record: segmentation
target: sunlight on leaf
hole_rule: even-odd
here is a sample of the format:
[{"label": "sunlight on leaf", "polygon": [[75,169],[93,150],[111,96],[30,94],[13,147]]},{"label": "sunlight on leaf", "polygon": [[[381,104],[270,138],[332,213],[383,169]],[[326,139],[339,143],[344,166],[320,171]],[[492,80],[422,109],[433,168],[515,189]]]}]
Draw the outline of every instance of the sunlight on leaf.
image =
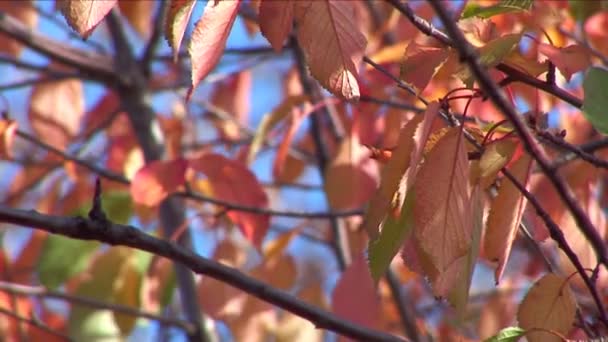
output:
[{"label": "sunlight on leaf", "polygon": [[135,174],[131,183],[130,190],[134,203],[141,204],[152,207],[157,205],[180,186],[184,184],[185,180],[185,174],[188,164],[186,160],[182,159],[176,159],[171,161],[155,161],[146,165]]},{"label": "sunlight on leaf", "polygon": [[117,0],[94,1],[86,0],[60,0],[57,4],[69,25],[84,38],[88,38],[97,25],[101,22],[114,6],[117,2]]},{"label": "sunlight on leaf", "polygon": [[182,40],[195,5],[195,0],[171,0],[167,12],[167,17],[165,23],[165,36],[169,45],[173,52],[173,58],[175,62],[177,60],[180,49]]},{"label": "sunlight on leaf", "polygon": [[487,6],[482,6],[477,3],[477,1],[471,1],[469,0],[462,13],[461,17],[462,19],[474,16],[485,18],[489,18],[493,16],[505,13],[509,13],[527,10],[531,9],[533,4],[533,0],[501,0],[498,4]]},{"label": "sunlight on leaf", "polygon": [[[517,317],[521,328],[528,330],[535,328],[540,328],[557,332],[563,335],[569,332],[572,326],[577,308],[575,298],[567,282],[567,278],[553,274],[546,274],[532,286],[524,298],[519,307]],[[534,331],[526,334],[526,338],[531,342],[541,342],[562,341],[559,337],[546,332]]]},{"label": "sunlight on leaf", "polygon": [[484,342],[515,342],[524,336],[526,331],[524,329],[517,327],[508,327],[501,330],[495,335],[491,337],[484,340]]}]

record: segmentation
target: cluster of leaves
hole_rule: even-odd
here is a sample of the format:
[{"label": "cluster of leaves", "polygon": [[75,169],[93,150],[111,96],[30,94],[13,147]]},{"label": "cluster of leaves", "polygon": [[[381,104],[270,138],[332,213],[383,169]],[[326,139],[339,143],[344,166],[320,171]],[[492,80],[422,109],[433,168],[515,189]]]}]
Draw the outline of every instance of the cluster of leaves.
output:
[{"label": "cluster of leaves", "polygon": [[[401,335],[408,320],[413,322],[406,334],[413,338],[516,340],[525,335],[529,341],[592,337],[608,332],[605,307],[608,273],[575,216],[564,203],[548,174],[536,170],[537,153],[551,157],[553,170],[570,190],[601,240],[606,241],[606,167],[603,134],[608,134],[607,98],[608,78],[608,11],[603,1],[501,0],[442,4],[459,13],[457,24],[496,84],[524,114],[536,146],[532,151],[478,83],[470,66],[462,62],[461,51],[441,32],[428,25],[435,13],[427,2],[315,0],[209,0],[195,23],[196,0],[171,0],[163,4],[142,0],[58,0],[54,5],[77,36],[88,40],[74,45],[34,33],[35,39],[18,38],[19,27],[35,30],[42,12],[47,25],[66,26],[28,0],[0,2],[1,62],[35,73],[25,115],[9,107],[0,124],[0,157],[18,170],[2,192],[4,206],[17,207],[33,206],[40,212],[63,216],[87,213],[96,176],[104,181],[103,208],[111,221],[143,225],[161,236],[157,217],[172,197],[186,199],[182,209],[189,218],[164,239],[179,240],[190,225],[204,227],[214,241],[211,258],[357,324]],[[129,336],[141,317],[162,320],[161,311],[176,306],[173,294],[178,283],[169,260],[124,247],[103,248],[99,243],[79,241],[34,230],[12,259],[9,255],[10,232],[25,232],[7,228],[1,255],[0,309],[16,314],[1,317],[0,336],[14,339],[20,337],[88,340],[100,336]],[[235,340],[322,340],[322,333],[296,314],[283,312],[219,280],[206,277],[197,280],[198,302],[210,318],[225,322]],[[216,77],[230,34],[242,22],[251,38],[264,36],[271,47],[237,53],[276,56],[293,53],[293,63],[281,71],[283,96],[260,118],[251,118],[253,83],[259,76],[247,60],[237,62],[236,71]],[[151,132],[136,131],[137,109],[126,104],[137,94],[125,92],[118,69],[120,50],[115,27],[104,31],[116,19],[146,51],[139,61],[147,71],[139,92],[158,97],[169,90],[177,100],[152,117]],[[292,201],[283,189],[290,187],[323,192],[330,211],[321,213],[274,209]],[[296,239],[302,244],[328,246],[351,261],[342,271],[328,301],[327,288],[336,272],[325,259],[291,243]],[[35,284],[46,289],[40,297],[62,290],[72,309],[62,316],[43,300],[22,297]],[[150,158],[143,135],[161,136],[165,159]],[[488,278],[493,269],[496,287],[475,292],[474,270]],[[43,53],[47,65],[41,66],[20,59],[24,46]],[[272,156],[270,182],[260,182],[259,164],[267,151]],[[323,184],[305,184],[310,166],[321,170]],[[102,86],[103,93],[91,107],[88,80]],[[170,53],[154,55],[157,37],[166,37]],[[278,216],[295,217],[286,231],[278,227]],[[100,42],[112,41],[117,50],[109,52]],[[343,231],[329,229],[328,222],[343,224]],[[396,291],[386,273],[398,275]],[[436,310],[442,311],[438,323],[429,319]],[[433,300],[446,298],[450,305],[444,308]],[[6,85],[7,95],[23,84]],[[318,120],[305,133],[307,118]],[[84,296],[96,305],[77,304]],[[308,73],[327,93],[308,80]],[[335,241],[344,238],[348,251]],[[187,55],[182,47],[185,36],[188,41]],[[401,291],[411,299],[399,302]],[[121,306],[134,310],[127,316]]]}]

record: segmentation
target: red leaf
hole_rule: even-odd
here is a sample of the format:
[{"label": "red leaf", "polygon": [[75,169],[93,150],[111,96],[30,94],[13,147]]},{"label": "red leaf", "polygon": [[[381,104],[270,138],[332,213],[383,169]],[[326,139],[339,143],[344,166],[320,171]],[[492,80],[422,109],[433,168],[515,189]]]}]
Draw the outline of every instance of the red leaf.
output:
[{"label": "red leaf", "polygon": [[212,97],[212,104],[220,110],[225,112],[226,118],[212,115],[214,125],[217,127],[222,138],[231,141],[238,140],[241,136],[241,127],[247,125],[249,110],[250,112],[250,99],[252,80],[250,71],[245,70],[234,75],[220,82],[215,86]]},{"label": "red leaf", "polygon": [[130,189],[134,202],[140,204],[148,206],[156,206],[171,193],[184,183],[185,179],[185,174],[188,164],[186,160],[182,159],[176,159],[171,161],[154,161],[146,165],[137,172],[132,180]]},{"label": "red leaf", "polygon": [[549,58],[549,59],[569,82],[572,74],[584,70],[591,65],[590,55],[585,48],[579,45],[572,45],[562,48],[558,48],[549,44],[541,43],[538,47],[538,51]]},{"label": "red leaf", "polygon": [[165,26],[165,36],[169,45],[172,49],[173,53],[174,61],[177,61],[178,56],[182,40],[185,32],[195,4],[195,0],[171,0],[167,12],[167,16]]},{"label": "red leaf", "polygon": [[280,1],[272,0],[265,0],[261,2],[259,10],[259,23],[261,32],[268,40],[273,48],[277,53],[281,51],[285,40],[291,31],[293,23],[294,10],[293,3],[289,0]]},{"label": "red leaf", "polygon": [[[253,173],[245,167],[242,163],[228,159],[222,155],[216,154],[206,154],[199,158],[190,160],[190,166],[195,170],[201,172],[207,176],[213,192],[216,198],[238,205],[266,208],[268,204],[268,198],[262,187]],[[263,239],[268,229],[270,221],[270,216],[265,214],[257,214],[249,212],[234,210],[229,210],[227,216],[239,227],[246,238],[253,243],[256,247],[260,247]]]},{"label": "red leaf", "polygon": [[240,0],[232,1],[209,1],[206,6],[203,16],[196,24],[192,36],[189,48],[189,53],[191,57],[192,69],[192,84],[187,94],[187,99],[190,99],[193,91],[198,85],[213,69],[221,58],[229,34],[236,17]]},{"label": "red leaf", "polygon": [[352,261],[351,265],[344,271],[333,292],[332,299],[332,311],[338,316],[344,319],[351,321],[357,325],[373,328],[377,326],[380,310],[380,304],[376,292],[375,286],[367,266],[367,263],[362,254]]},{"label": "red leaf", "polygon": [[91,1],[89,0],[59,0],[58,5],[68,24],[84,38],[86,39],[92,32],[95,28],[104,18],[114,6],[118,0]]}]

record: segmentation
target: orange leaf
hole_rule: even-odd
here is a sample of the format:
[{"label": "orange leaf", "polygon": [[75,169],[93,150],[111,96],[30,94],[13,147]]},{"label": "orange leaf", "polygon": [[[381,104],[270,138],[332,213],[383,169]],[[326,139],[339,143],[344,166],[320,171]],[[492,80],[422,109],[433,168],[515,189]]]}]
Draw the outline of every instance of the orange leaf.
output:
[{"label": "orange leaf", "polygon": [[260,5],[259,12],[259,23],[262,34],[267,38],[274,50],[278,53],[282,50],[285,40],[291,31],[292,30],[294,11],[293,3],[289,0],[280,1],[272,0],[263,0]]},{"label": "orange leaf", "polygon": [[380,303],[376,293],[375,286],[367,266],[367,262],[362,254],[352,260],[352,262],[342,274],[332,294],[332,312],[338,316],[359,325],[373,328],[377,326],[380,309]]},{"label": "orange leaf", "polygon": [[178,56],[182,40],[195,4],[195,0],[171,0],[167,11],[167,15],[165,25],[165,36],[169,45],[172,49],[173,53],[174,61],[177,61]]},{"label": "orange leaf", "polygon": [[487,145],[479,161],[473,163],[471,169],[471,177],[472,183],[479,183],[482,189],[486,189],[494,182],[499,171],[504,166],[511,160],[517,146],[516,140],[508,139],[503,139]]},{"label": "orange leaf", "polygon": [[579,45],[571,45],[563,48],[559,48],[545,43],[540,43],[538,46],[538,51],[549,58],[549,59],[569,82],[572,74],[584,70],[590,66],[591,64],[590,56],[587,50],[583,47]]},{"label": "orange leaf", "polygon": [[33,129],[46,143],[63,150],[79,132],[81,125],[81,120],[84,115],[85,108],[82,82],[79,80],[64,80],[60,81],[45,83],[39,83],[33,87],[30,101],[29,118]]},{"label": "orange leaf", "polygon": [[146,165],[137,172],[132,180],[130,190],[134,202],[148,206],[156,206],[171,193],[184,183],[185,179],[185,174],[187,167],[187,161],[182,159],[177,159],[170,161],[154,161]]},{"label": "orange leaf", "polygon": [[240,0],[235,0],[231,1],[209,1],[206,6],[202,18],[196,23],[188,50],[191,57],[192,69],[192,84],[187,93],[187,99],[189,99],[201,80],[203,80],[213,69],[219,61],[222,55],[229,34],[236,17]]},{"label": "orange leaf", "polygon": [[296,21],[298,25],[298,39],[304,51],[312,75],[326,88],[334,94],[349,100],[357,99],[361,96],[357,79],[358,75],[358,65],[361,61],[366,48],[366,40],[360,30],[355,13],[354,4],[350,1],[323,0],[319,1],[298,2],[296,9]]},{"label": "orange leaf", "polygon": [[[0,12],[13,17],[23,23],[27,28],[32,29],[36,26],[38,19],[38,13],[32,0],[22,0],[20,1],[0,1]],[[23,48],[24,45],[6,35],[0,35],[0,51],[14,57],[18,57]]]},{"label": "orange leaf", "polygon": [[15,133],[17,129],[17,122],[12,120],[0,120],[0,158],[12,158],[12,149]]},{"label": "orange leaf", "polygon": [[97,25],[101,22],[114,6],[117,2],[117,0],[98,1],[82,0],[59,0],[57,4],[69,25],[84,38],[88,38]]},{"label": "orange leaf", "polygon": [[[519,307],[517,316],[520,327],[527,330],[535,328],[540,328],[553,331],[564,335],[570,330],[574,321],[577,305],[573,294],[565,278],[554,274],[547,274],[538,280],[525,296]],[[531,342],[550,341],[559,341],[563,340],[552,334],[546,332],[537,331],[526,334],[527,340]]]},{"label": "orange leaf", "polygon": [[426,253],[432,266],[441,274],[447,271],[452,264],[467,253],[471,242],[470,227],[466,224],[471,219],[470,192],[468,178],[469,168],[465,143],[459,128],[453,128],[440,139],[426,156],[425,160],[417,174],[413,188],[415,196],[414,212],[414,233],[422,251]]},{"label": "orange leaf", "polygon": [[448,50],[443,48],[430,47],[424,46],[412,41],[407,47],[401,64],[400,75],[401,79],[417,88],[418,92],[422,92],[435,74],[438,69],[448,58]]},{"label": "orange leaf", "polygon": [[[429,106],[424,116],[418,116],[408,122],[401,130],[397,142],[397,146],[387,164],[382,171],[380,186],[372,198],[365,216],[363,226],[372,241],[378,234],[380,224],[384,219],[396,192],[405,179],[409,179],[409,183],[413,181],[413,171],[409,173],[408,169],[412,164],[416,168],[422,153],[421,153],[430,132],[431,125],[438,111],[440,105],[436,102],[432,102]],[[400,193],[405,194],[407,185],[403,184],[404,189]],[[412,176],[406,176],[406,171]]]},{"label": "orange leaf", "polygon": [[[486,257],[490,260],[499,262],[495,274],[495,280],[498,285],[511,250],[513,241],[516,235],[521,218],[527,202],[521,193],[510,180],[504,179],[498,191],[498,195],[493,199],[487,221],[487,227],[484,239],[484,252]],[[508,169],[511,173],[521,184],[526,185],[531,171],[532,160],[529,154],[525,153]]]},{"label": "orange leaf", "polygon": [[[266,208],[268,204],[268,199],[266,194],[253,173],[245,167],[242,163],[228,159],[222,155],[216,154],[206,154],[199,158],[190,160],[190,166],[195,170],[201,172],[206,175],[210,182],[213,192],[217,198],[239,205]],[[253,244],[259,248],[269,226],[270,219],[269,215],[252,213],[243,211],[231,210],[227,214],[230,219],[238,226],[245,237]]]},{"label": "orange leaf", "polygon": [[147,39],[151,34],[153,18],[152,15],[156,7],[154,2],[145,0],[119,0],[118,4],[121,12],[126,18],[130,24],[142,38]]},{"label": "orange leaf", "polygon": [[354,209],[359,208],[370,199],[376,187],[377,165],[367,157],[366,149],[360,144],[357,135],[345,138],[342,143],[335,158],[325,171],[325,180],[324,185],[327,198],[331,208],[342,210]]}]

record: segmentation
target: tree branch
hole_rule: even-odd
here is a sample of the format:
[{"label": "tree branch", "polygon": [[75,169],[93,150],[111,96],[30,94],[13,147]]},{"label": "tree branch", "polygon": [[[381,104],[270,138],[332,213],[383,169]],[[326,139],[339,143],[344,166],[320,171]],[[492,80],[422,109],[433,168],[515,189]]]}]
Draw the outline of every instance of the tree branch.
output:
[{"label": "tree branch", "polygon": [[0,221],[42,230],[80,240],[94,240],[113,245],[118,245],[131,247],[170,259],[199,274],[206,275],[246,292],[255,297],[275,305],[310,321],[317,327],[330,330],[356,340],[367,341],[405,341],[392,335],[366,328],[339,318],[323,310],[302,301],[283,291],[279,290],[246,275],[237,270],[214,261],[197,255],[191,251],[175,243],[159,239],[143,232],[135,227],[117,224],[106,221],[101,222],[81,217],[67,217],[42,214],[32,210],[27,211],[0,205]]},{"label": "tree branch", "polygon": [[556,189],[558,193],[572,214],[580,230],[591,244],[600,262],[608,267],[608,255],[602,238],[598,233],[593,224],[575,199],[571,190],[553,168],[542,150],[535,141],[522,119],[505,98],[490,77],[485,69],[479,63],[477,54],[457,26],[452,20],[440,2],[435,0],[428,0],[443,23],[462,59],[469,67],[481,88],[503,114],[510,120],[519,136],[526,150],[534,159]]}]

